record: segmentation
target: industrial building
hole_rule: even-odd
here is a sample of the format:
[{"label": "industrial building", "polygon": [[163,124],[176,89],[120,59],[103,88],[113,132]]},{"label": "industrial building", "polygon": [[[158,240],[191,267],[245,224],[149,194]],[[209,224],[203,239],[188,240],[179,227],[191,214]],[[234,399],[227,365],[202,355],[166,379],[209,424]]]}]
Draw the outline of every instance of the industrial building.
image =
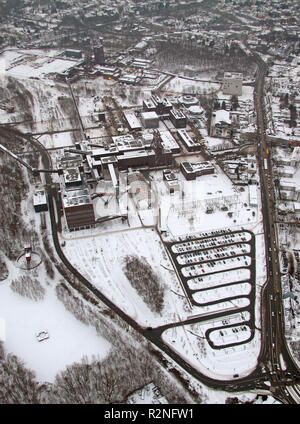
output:
[{"label": "industrial building", "polygon": [[175,174],[170,170],[164,170],[163,173],[163,178],[165,182],[167,188],[170,194],[174,193],[175,191],[179,191],[180,189],[180,185],[178,180]]},{"label": "industrial building", "polygon": [[137,208],[141,210],[148,209],[151,205],[151,189],[144,176],[138,171],[129,171],[128,176],[128,183],[130,186],[129,192],[133,199],[135,203]]},{"label": "industrial building", "polygon": [[82,58],[82,51],[80,50],[76,50],[68,49],[62,54],[66,57],[71,58],[75,58],[77,59]]},{"label": "industrial building", "polygon": [[116,157],[114,156],[109,156],[101,158],[101,170],[102,178],[105,180],[112,180],[115,186],[117,180],[118,170],[118,161]]},{"label": "industrial building", "polygon": [[120,70],[116,67],[111,66],[95,65],[95,71],[96,75],[100,75],[104,77],[106,79],[116,79],[118,78],[120,74]]},{"label": "industrial building", "polygon": [[155,165],[155,154],[153,150],[143,150],[145,149],[137,151],[129,152],[125,152],[124,154],[117,157],[118,162],[118,166],[120,170],[126,170],[130,167],[154,167]]},{"label": "industrial building", "polygon": [[104,50],[103,45],[100,41],[99,44],[95,46],[94,47],[94,55],[95,63],[99,65],[105,65],[105,63]]},{"label": "industrial building", "polygon": [[156,111],[156,106],[152,100],[150,99],[146,99],[144,100],[143,101],[143,109],[148,112],[152,111]]},{"label": "industrial building", "polygon": [[176,128],[184,128],[186,127],[187,121],[186,117],[181,111],[176,109],[172,109],[170,112],[170,119],[173,124],[175,127]]},{"label": "industrial building", "polygon": [[183,143],[185,147],[189,152],[193,152],[201,150],[201,145],[199,142],[192,139],[185,129],[178,129],[177,132],[180,139]]},{"label": "industrial building", "polygon": [[34,207],[35,212],[41,212],[48,211],[48,207],[46,195],[45,190],[41,188],[39,188],[34,193],[34,195],[33,199]]},{"label": "industrial building", "polygon": [[81,176],[79,168],[68,168],[63,171],[63,175],[65,186],[69,189],[77,187],[82,185],[82,176]]},{"label": "industrial building", "polygon": [[258,199],[257,186],[256,184],[250,184],[249,187],[249,205],[253,207],[257,207],[258,203]]},{"label": "industrial building", "polygon": [[147,99],[143,100],[143,109],[148,112],[153,111],[155,111],[158,115],[162,115],[169,114],[173,107],[169,100],[164,98],[162,98],[156,94],[153,94],[150,99]]},{"label": "industrial building", "polygon": [[173,154],[180,153],[180,151],[181,151],[179,146],[172,134],[168,131],[166,131],[158,130],[158,133],[161,139],[162,147],[163,145],[164,149],[170,150]]},{"label": "industrial building", "polygon": [[[57,168],[61,170],[76,167],[74,168],[79,168],[82,164],[82,155],[77,154],[73,154],[71,155],[66,151],[64,151],[63,155],[58,158],[56,162],[56,164]],[[80,145],[76,147],[80,150]]]},{"label": "industrial building", "polygon": [[[89,194],[93,184],[101,179],[112,182],[117,201],[119,201],[119,181],[120,173],[129,169],[132,181],[138,181],[142,185],[142,180],[136,169],[147,168],[165,167],[171,165],[173,161],[173,153],[180,153],[180,147],[169,131],[155,130],[147,130],[149,132],[141,133],[139,137],[129,134],[117,136],[113,136],[111,142],[97,148],[87,141],[83,141],[73,149],[64,149],[64,155],[58,159],[58,166],[61,171],[61,194],[63,211],[67,227],[70,231],[93,227],[96,221],[93,203],[94,194]],[[179,189],[179,183],[172,173],[168,173],[165,178],[166,185],[170,194]],[[136,199],[139,208],[144,208],[149,202],[142,198]],[[74,153],[73,157],[68,153]]]},{"label": "industrial building", "polygon": [[159,118],[156,112],[155,111],[151,111],[149,112],[142,112],[141,115],[141,121],[145,129],[146,128],[158,128],[159,126]]},{"label": "industrial building", "polygon": [[163,115],[169,113],[172,108],[172,104],[166,99],[163,99],[159,96],[155,94],[153,94],[151,98],[151,100],[155,106],[155,110],[158,115]]},{"label": "industrial building", "polygon": [[180,164],[180,168],[182,172],[186,179],[187,180],[194,180],[199,176],[207,174],[213,174],[214,172],[214,165],[210,162],[207,161],[203,162],[193,163],[187,162],[183,162]]},{"label": "industrial building", "polygon": [[61,193],[62,205],[67,227],[70,231],[89,228],[95,225],[95,218],[93,205],[88,188],[80,172],[79,168],[70,168],[64,170],[61,179]]},{"label": "industrial building", "polygon": [[198,105],[199,103],[199,102],[198,98],[190,95],[183,95],[183,96],[179,98],[180,105],[181,104],[185,106],[185,107],[189,107],[193,105]]}]

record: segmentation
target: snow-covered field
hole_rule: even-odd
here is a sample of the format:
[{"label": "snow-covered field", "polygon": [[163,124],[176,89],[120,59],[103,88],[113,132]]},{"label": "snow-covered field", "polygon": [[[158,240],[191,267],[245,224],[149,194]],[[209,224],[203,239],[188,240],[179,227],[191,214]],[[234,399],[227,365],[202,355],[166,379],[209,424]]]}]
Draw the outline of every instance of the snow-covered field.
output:
[{"label": "snow-covered field", "polygon": [[[37,278],[46,290],[45,298],[39,301],[35,301],[21,296],[12,291],[9,286],[11,281],[21,275],[21,271],[15,267],[14,263],[7,261],[10,273],[8,279],[0,283],[0,315],[5,325],[5,341],[4,345],[7,352],[11,352],[23,360],[26,366],[34,371],[38,381],[44,381],[53,382],[56,374],[72,363],[79,362],[83,356],[104,358],[109,354],[110,343],[96,333],[95,329],[78,321],[57,298],[53,285],[49,283],[42,265],[36,269]],[[48,332],[49,338],[40,342],[36,339],[36,334],[41,331]]]},{"label": "snow-covered field", "polygon": [[[118,232],[101,234],[101,230],[89,235],[80,237],[77,233],[65,233],[64,238],[67,242],[63,250],[70,262],[76,265],[80,272],[110,299],[140,324],[146,326],[155,326],[178,320],[177,315],[182,316],[184,303],[182,299],[183,294],[161,241],[156,232],[151,229],[131,229]],[[144,256],[151,265],[166,288],[164,309],[161,316],[151,311],[127,279],[123,270],[123,263],[125,255],[136,255],[140,257]],[[179,294],[174,294],[173,290]]]},{"label": "snow-covered field", "polygon": [[165,91],[169,92],[194,94],[197,92],[202,93],[205,91],[208,93],[217,93],[220,89],[220,84],[216,83],[201,81],[194,81],[194,80],[177,77],[175,77],[164,87]]}]

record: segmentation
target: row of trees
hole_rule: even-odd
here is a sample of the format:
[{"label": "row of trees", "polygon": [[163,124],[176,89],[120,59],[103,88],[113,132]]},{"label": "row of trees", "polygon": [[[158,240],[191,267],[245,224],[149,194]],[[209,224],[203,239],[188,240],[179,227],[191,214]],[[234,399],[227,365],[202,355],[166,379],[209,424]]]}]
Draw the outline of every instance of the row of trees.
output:
[{"label": "row of trees", "polygon": [[35,374],[31,371],[27,369],[22,361],[14,355],[5,353],[3,345],[0,340],[0,404],[27,404],[38,403],[39,396],[38,393],[38,384],[35,379]]},{"label": "row of trees", "polygon": [[6,278],[7,278],[9,272],[5,261],[4,260],[4,259],[0,252],[0,281],[5,279]]},{"label": "row of trees", "polygon": [[4,224],[0,226],[0,242],[3,253],[10,259],[16,259],[19,253],[19,249],[16,249],[16,245],[20,246],[24,245],[24,241],[30,234],[20,214],[15,212],[20,210],[21,206],[21,202],[27,193],[27,189],[21,169],[19,165],[9,157],[0,152],[0,178],[1,196],[2,200],[0,204],[0,221]]},{"label": "row of trees", "polygon": [[10,285],[11,289],[22,296],[29,298],[36,301],[42,300],[44,298],[46,291],[45,289],[37,279],[33,279],[28,275],[24,275],[17,279],[13,280]]},{"label": "row of trees", "polygon": [[124,259],[124,271],[126,276],[130,282],[132,286],[136,289],[138,293],[149,307],[152,311],[153,310],[158,313],[162,311],[164,302],[164,288],[161,282],[158,277],[153,271],[150,265],[147,261],[145,257],[140,257],[133,255],[127,255]]},{"label": "row of trees", "polygon": [[160,69],[174,73],[183,73],[188,76],[192,77],[194,76],[199,77],[199,73],[208,71],[217,73],[219,71],[223,72],[227,70],[238,72],[243,72],[244,75],[253,76],[256,66],[252,59],[239,49],[231,49],[230,54],[225,54],[225,46],[224,48],[224,52],[216,53],[212,48],[198,47],[191,44],[180,42],[177,43],[169,41],[157,46],[157,47],[161,49],[156,59],[156,66]]}]

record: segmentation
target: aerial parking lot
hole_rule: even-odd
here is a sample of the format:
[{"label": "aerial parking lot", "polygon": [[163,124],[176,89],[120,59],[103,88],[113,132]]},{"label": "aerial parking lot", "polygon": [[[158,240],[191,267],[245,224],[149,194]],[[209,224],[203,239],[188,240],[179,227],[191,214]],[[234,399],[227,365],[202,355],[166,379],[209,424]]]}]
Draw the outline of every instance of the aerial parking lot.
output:
[{"label": "aerial parking lot", "polygon": [[[207,295],[210,292],[209,299],[206,303],[219,303],[219,298],[220,290],[207,291],[220,286],[227,286],[228,298],[240,296],[244,294],[244,290],[241,291],[242,284],[235,284],[241,282],[246,283],[251,286],[255,272],[254,265],[255,243],[253,234],[248,231],[237,231],[235,232],[223,232],[216,234],[212,233],[211,236],[206,233],[201,237],[192,239],[187,237],[186,240],[182,239],[178,242],[166,243],[168,249],[174,265],[177,269],[177,273],[192,304],[200,303],[194,299],[199,299],[204,296],[197,295],[197,291],[205,290]],[[233,285],[230,291],[228,285]],[[253,290],[249,289],[247,296]]]},{"label": "aerial parking lot", "polygon": [[[198,358],[209,349],[213,357],[218,353],[218,357],[221,362],[228,360],[230,351],[235,357],[240,352],[248,349],[248,345],[252,343],[252,352],[258,346],[255,328],[255,283],[256,279],[255,260],[256,251],[255,235],[248,230],[232,231],[226,230],[203,234],[182,236],[173,242],[165,243],[181,284],[195,314],[190,316],[191,320],[195,319],[191,325],[185,325],[191,343],[197,343],[194,337],[202,339],[192,359]],[[163,332],[163,338],[167,340],[170,330]],[[233,361],[231,378],[237,371]],[[214,365],[217,372],[218,360]]]},{"label": "aerial parking lot", "polygon": [[205,233],[197,238],[198,237],[194,236],[193,240],[190,235],[185,241],[181,236],[180,239],[181,243],[171,243],[171,253],[183,253],[187,252],[192,251],[202,250],[220,246],[223,247],[227,245],[234,244],[240,245],[242,243],[248,242],[252,239],[252,235],[249,231],[235,232],[217,235]]},{"label": "aerial parking lot", "polygon": [[168,344],[176,351],[180,352],[182,356],[206,375],[214,379],[231,380],[234,378],[241,378],[249,373],[255,368],[260,347],[260,336],[258,331],[253,328],[252,317],[249,311],[245,310],[240,312],[231,311],[226,313],[221,317],[207,315],[202,317],[198,317],[199,321],[184,325],[180,325],[167,329],[162,335],[163,340]]},{"label": "aerial parking lot", "polygon": [[240,268],[237,270],[233,270],[215,273],[213,274],[203,275],[199,277],[192,278],[187,280],[187,284],[190,290],[194,290],[204,288],[208,288],[212,287],[213,288],[233,282],[237,282],[250,279],[250,270],[246,268]]},{"label": "aerial parking lot", "polygon": [[249,244],[243,244],[239,244],[234,246],[234,250],[231,246],[224,246],[212,249],[204,250],[193,252],[186,253],[182,255],[178,255],[176,259],[178,264],[182,265],[190,263],[195,263],[205,261],[208,259],[214,260],[242,254],[249,253],[251,249]]},{"label": "aerial parking lot", "polygon": [[250,293],[252,288],[250,283],[238,283],[226,285],[221,287],[217,288],[204,289],[200,291],[196,291],[193,295],[194,300],[199,304],[208,304],[215,301],[217,298],[220,301],[224,299],[241,296],[248,296]]}]

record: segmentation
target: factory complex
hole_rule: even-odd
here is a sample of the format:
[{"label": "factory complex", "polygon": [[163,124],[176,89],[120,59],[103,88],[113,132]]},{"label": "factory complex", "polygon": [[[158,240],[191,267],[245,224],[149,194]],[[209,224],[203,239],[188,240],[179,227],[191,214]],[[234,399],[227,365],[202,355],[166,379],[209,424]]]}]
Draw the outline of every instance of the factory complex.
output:
[{"label": "factory complex", "polygon": [[[178,166],[175,159],[185,153],[191,154],[201,150],[203,143],[200,137],[195,136],[188,125],[186,115],[179,109],[175,109],[169,101],[153,94],[152,98],[143,101],[143,111],[123,110],[123,116],[128,128],[126,133],[115,135],[101,144],[92,142],[88,137],[84,140],[75,144],[74,148],[65,148],[56,160],[60,189],[60,208],[64,218],[66,229],[70,231],[92,228],[98,223],[117,218],[128,219],[128,208],[124,203],[124,192],[132,199],[138,210],[144,210],[151,207],[151,192],[150,185],[143,173],[155,170],[162,170],[167,192],[171,194],[180,190],[180,184],[177,178],[171,170],[174,166],[179,169],[186,181],[193,179],[201,175],[214,172],[214,165],[208,161],[190,164],[187,160]],[[105,184],[106,190],[98,191],[99,183],[101,187]],[[109,207],[110,202],[115,205],[113,213]],[[103,207],[99,209],[99,200],[101,198]],[[102,120],[106,122],[105,113]]]}]

